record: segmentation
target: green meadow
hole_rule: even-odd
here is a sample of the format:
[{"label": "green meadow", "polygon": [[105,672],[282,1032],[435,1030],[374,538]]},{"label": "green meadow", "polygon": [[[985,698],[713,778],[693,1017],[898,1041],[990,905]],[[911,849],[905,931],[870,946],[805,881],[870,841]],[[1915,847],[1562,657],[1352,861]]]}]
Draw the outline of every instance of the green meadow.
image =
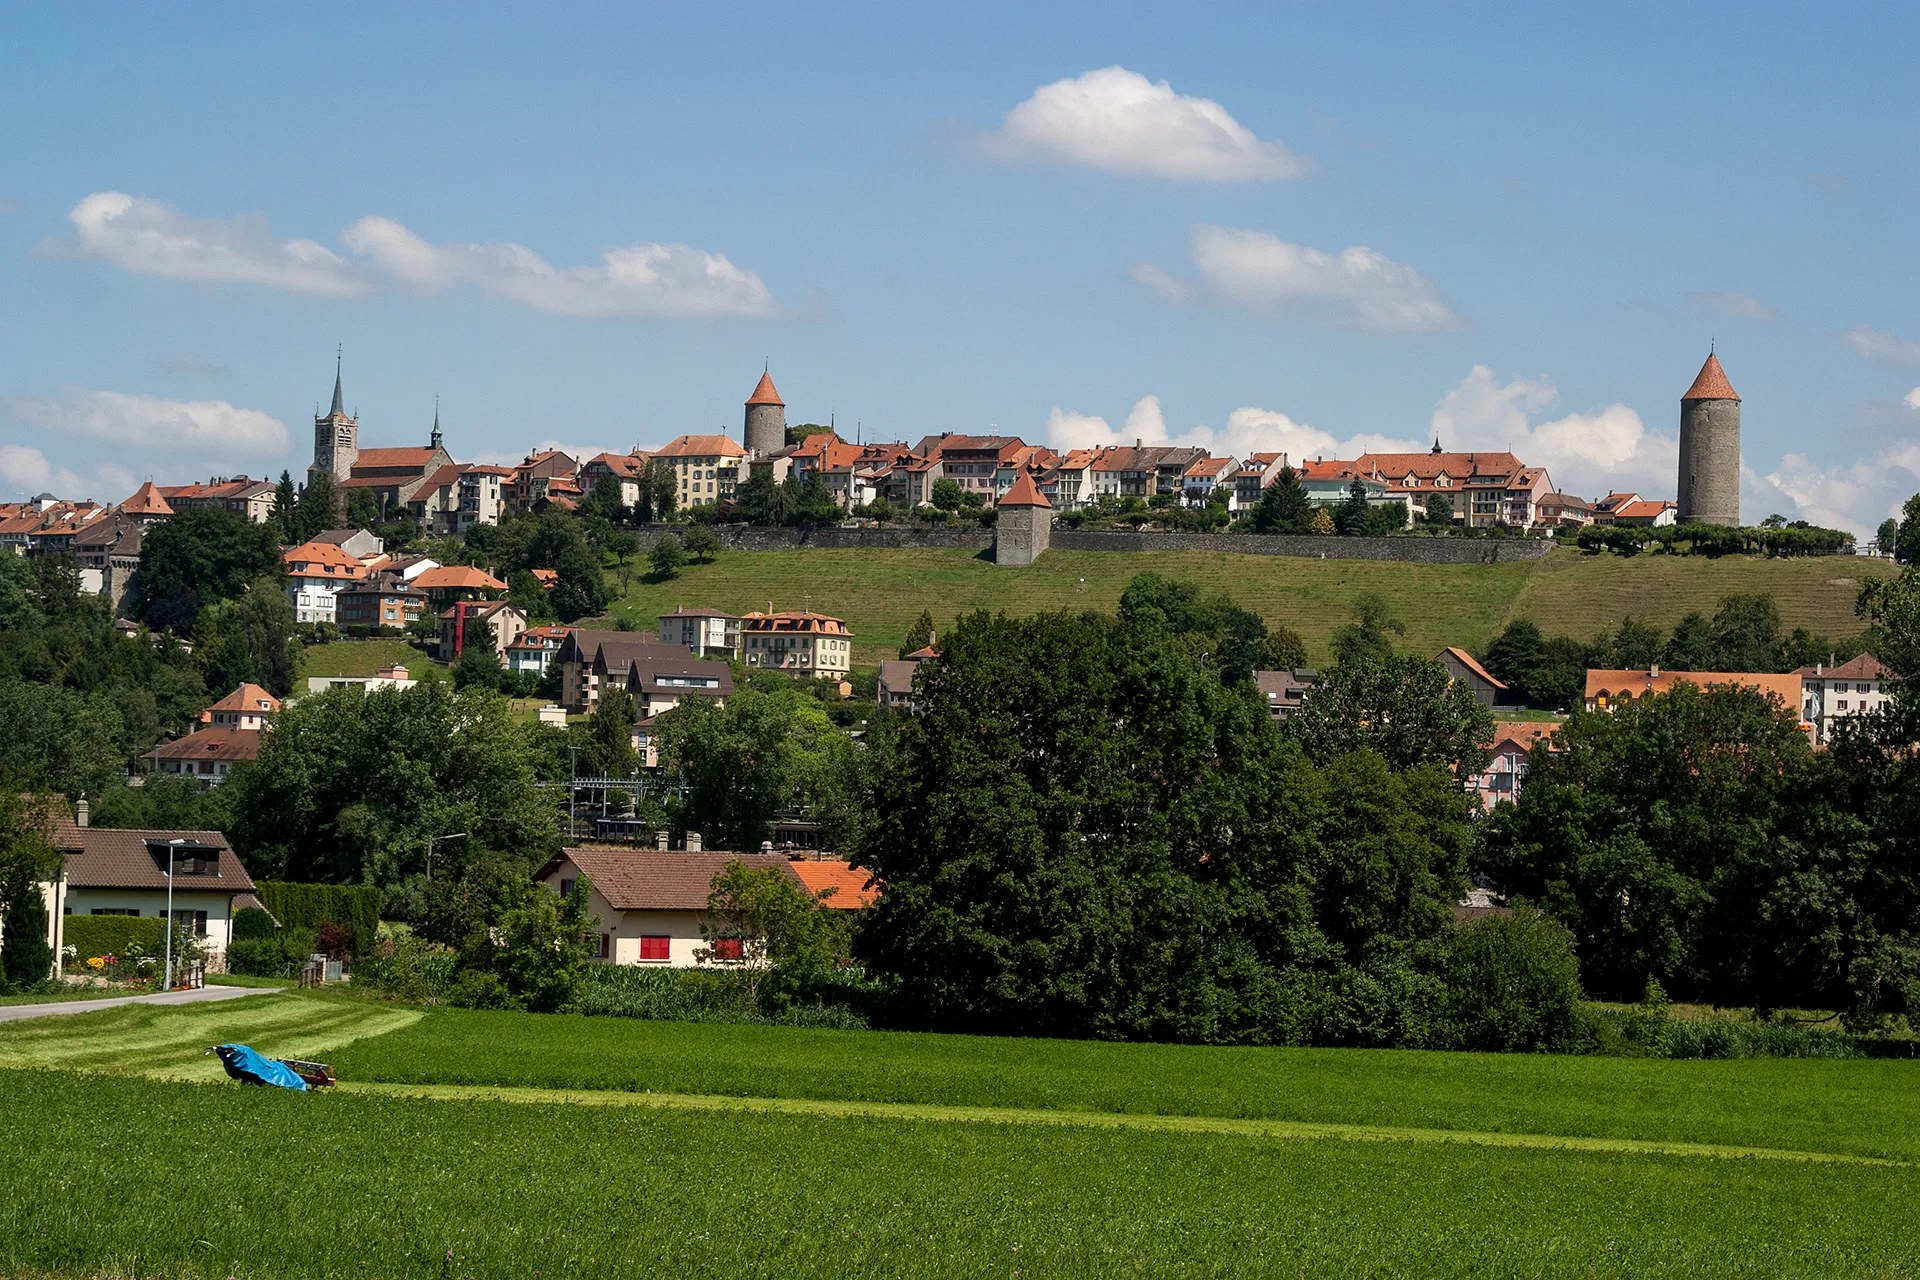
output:
[{"label": "green meadow", "polygon": [[1053,610],[1112,609],[1135,574],[1154,572],[1195,582],[1300,633],[1315,661],[1326,659],[1333,629],[1349,619],[1355,600],[1367,593],[1383,595],[1406,626],[1408,647],[1433,653],[1447,644],[1477,649],[1514,618],[1531,618],[1547,632],[1587,639],[1630,614],[1669,626],[1693,609],[1709,612],[1725,594],[1772,593],[1786,625],[1838,637],[1860,629],[1852,611],[1861,580],[1892,573],[1891,563],[1862,557],[1792,559],[1590,555],[1558,548],[1542,561],[1483,565],[1430,565],[1257,556],[1204,551],[1124,553],[1050,551],[1028,569],[1001,569],[985,556],[963,550],[803,549],[790,551],[721,552],[708,564],[690,563],[675,580],[649,581],[643,560],[635,563],[611,615],[647,627],[682,604],[736,611],[808,608],[846,618],[855,633],[855,661],[866,666],[893,655],[924,608],[942,627],[979,608],[1021,615]]},{"label": "green meadow", "polygon": [[[1333,1050],[1248,1050],[686,1024],[407,1008],[348,998],[277,994],[190,1008],[142,1007],[0,1025],[0,1118],[10,1154],[0,1165],[0,1276],[591,1276],[650,1271],[760,1275],[1449,1275],[1896,1276],[1920,1271],[1911,1207],[1920,1201],[1920,1119],[1911,1103],[1920,1063],[1873,1060],[1670,1061]],[[333,1095],[287,1094],[226,1083],[205,1047],[229,1039],[333,1062],[344,1083]]]}]

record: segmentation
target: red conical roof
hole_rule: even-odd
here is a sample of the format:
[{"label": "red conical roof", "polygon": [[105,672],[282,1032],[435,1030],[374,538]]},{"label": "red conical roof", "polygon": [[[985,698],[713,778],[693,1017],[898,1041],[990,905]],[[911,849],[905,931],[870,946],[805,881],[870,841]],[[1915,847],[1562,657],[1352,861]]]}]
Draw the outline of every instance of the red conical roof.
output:
[{"label": "red conical roof", "polygon": [[763,375],[746,404],[750,405],[761,404],[770,404],[785,407],[770,377],[770,373],[763,372]]},{"label": "red conical roof", "polygon": [[1710,354],[1693,383],[1681,398],[1683,402],[1695,400],[1724,399],[1739,401],[1740,397],[1732,387],[1715,355]]},{"label": "red conical roof", "polygon": [[1049,508],[1053,505],[1038,489],[1030,473],[1022,471],[1006,495],[999,499],[998,507],[1038,507]]},{"label": "red conical roof", "polygon": [[173,509],[158,492],[153,482],[149,481],[141,486],[132,497],[122,504],[121,510],[128,515],[146,515],[161,516],[173,514]]}]

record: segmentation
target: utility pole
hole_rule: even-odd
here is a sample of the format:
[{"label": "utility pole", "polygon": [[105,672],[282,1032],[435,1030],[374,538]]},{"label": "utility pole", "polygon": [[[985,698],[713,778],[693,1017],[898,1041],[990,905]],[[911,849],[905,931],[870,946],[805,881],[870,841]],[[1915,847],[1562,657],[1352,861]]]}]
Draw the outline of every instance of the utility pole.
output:
[{"label": "utility pole", "polygon": [[171,990],[171,957],[174,922],[173,901],[174,867],[180,840],[169,841],[168,850],[167,881],[168,889],[165,930],[165,958],[163,966],[163,991]]}]

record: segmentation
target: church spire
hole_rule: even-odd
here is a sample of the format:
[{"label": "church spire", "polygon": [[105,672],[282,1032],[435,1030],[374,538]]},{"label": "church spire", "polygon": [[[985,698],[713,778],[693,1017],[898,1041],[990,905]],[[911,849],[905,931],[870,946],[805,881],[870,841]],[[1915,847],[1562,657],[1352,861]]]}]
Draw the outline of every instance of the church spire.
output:
[{"label": "church spire", "polygon": [[333,394],[330,416],[339,417],[344,416],[341,377],[341,364],[343,351],[337,348],[336,363],[336,381]]},{"label": "church spire", "polygon": [[442,444],[442,434],[440,424],[438,406],[438,398],[436,394],[435,412],[430,440],[430,448],[438,450]]}]

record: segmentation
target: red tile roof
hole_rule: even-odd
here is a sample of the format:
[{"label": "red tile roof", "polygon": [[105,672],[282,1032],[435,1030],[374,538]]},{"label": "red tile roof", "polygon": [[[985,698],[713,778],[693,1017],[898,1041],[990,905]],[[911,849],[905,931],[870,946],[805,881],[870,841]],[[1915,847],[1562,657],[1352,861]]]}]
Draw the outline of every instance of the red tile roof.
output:
[{"label": "red tile roof", "polygon": [[257,759],[261,750],[262,730],[210,725],[174,741],[160,744],[145,754],[151,760],[219,761],[240,761]]},{"label": "red tile roof", "polygon": [[1804,677],[1842,679],[1872,679],[1881,680],[1898,679],[1897,674],[1874,656],[1868,652],[1837,666],[1821,668],[1812,665],[1798,669],[1794,674]]},{"label": "red tile roof", "polygon": [[879,886],[867,871],[853,868],[843,860],[796,860],[787,865],[805,887],[818,896],[825,894],[824,902],[827,907],[844,910],[855,910],[868,906],[880,896]]},{"label": "red tile roof", "polygon": [[780,397],[771,380],[769,372],[764,372],[752,394],[746,402],[748,405],[769,404],[785,407],[784,401]]},{"label": "red tile roof", "polygon": [[507,585],[480,569],[469,566],[444,566],[424,571],[415,577],[412,585],[424,591],[468,589],[505,590]]},{"label": "red tile roof", "polygon": [[742,627],[744,631],[767,632],[796,632],[851,636],[846,623],[841,619],[804,610],[766,613],[755,611],[742,615]]},{"label": "red tile roof", "polygon": [[394,447],[386,448],[363,449],[358,453],[352,469],[358,471],[364,468],[410,468],[422,470],[434,461],[438,451],[430,447]]},{"label": "red tile roof", "polygon": [[153,482],[147,481],[134,494],[121,505],[121,510],[130,515],[143,515],[162,516],[172,514],[174,510],[160,494]]},{"label": "red tile roof", "polygon": [[296,576],[317,576],[347,580],[358,580],[367,577],[368,570],[361,560],[334,544],[311,541],[290,549],[282,554],[289,574]]},{"label": "red tile roof", "polygon": [[1710,354],[1692,384],[1681,398],[1683,402],[1687,401],[1709,399],[1727,399],[1739,401],[1740,397],[1732,387],[1715,355]]},{"label": "red tile roof", "polygon": [[1038,489],[1031,474],[1023,471],[1005,495],[999,499],[997,505],[1001,507],[1026,507],[1051,508],[1052,504]]},{"label": "red tile roof", "polygon": [[277,712],[281,705],[279,700],[261,686],[251,683],[243,683],[232,692],[207,708],[207,714],[218,711],[253,713]]},{"label": "red tile roof", "polygon": [[679,436],[655,452],[653,456],[669,458],[687,456],[742,456],[745,452],[744,447],[727,435],[689,435]]}]

